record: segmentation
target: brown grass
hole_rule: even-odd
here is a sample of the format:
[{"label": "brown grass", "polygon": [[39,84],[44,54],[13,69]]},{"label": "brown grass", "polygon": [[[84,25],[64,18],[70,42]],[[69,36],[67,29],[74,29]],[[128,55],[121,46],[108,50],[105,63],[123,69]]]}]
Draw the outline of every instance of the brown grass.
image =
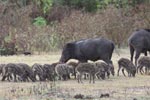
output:
[{"label": "brown grass", "polygon": [[[85,83],[81,84],[78,84],[77,81],[72,79],[67,81],[56,81],[56,82],[55,86],[52,82],[45,82],[39,83],[41,82],[31,83],[33,82],[26,83],[22,83],[4,82],[0,82],[0,97],[6,99],[10,98],[14,98],[17,100],[32,100],[43,100],[73,100],[74,95],[78,94],[82,94],[86,96],[90,96],[94,98],[92,99],[87,99],[90,100],[97,100],[101,99],[99,98],[102,93],[108,93],[110,94],[110,98],[105,98],[100,100],[133,100],[133,98],[137,98],[137,100],[150,100],[150,83],[149,76],[145,75],[141,75],[139,74],[134,78],[124,77],[121,73],[120,76],[111,76],[110,79],[102,80],[96,80],[96,84],[91,84],[87,83],[90,81],[86,80],[82,81]],[[22,56],[24,55],[16,56],[0,57],[0,63],[4,63],[15,62],[15,63],[22,62],[31,65],[35,63],[42,63],[40,64],[57,62],[58,61],[60,57],[60,53],[55,53],[57,54],[42,55]],[[122,49],[118,51],[120,52],[120,56],[118,56],[115,52],[113,55],[112,59],[114,63],[116,72],[118,68],[117,61],[122,57],[130,58],[129,52],[130,51],[126,49]],[[39,94],[34,91],[30,91],[34,88],[41,92]],[[12,92],[12,90],[16,90],[18,92]],[[23,89],[25,91],[20,91]],[[40,88],[44,87],[44,89]]]}]

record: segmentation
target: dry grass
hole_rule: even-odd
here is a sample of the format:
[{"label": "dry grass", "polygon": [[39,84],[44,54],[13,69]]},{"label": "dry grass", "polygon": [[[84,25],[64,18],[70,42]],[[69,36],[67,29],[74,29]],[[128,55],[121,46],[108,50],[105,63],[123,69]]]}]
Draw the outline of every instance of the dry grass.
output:
[{"label": "dry grass", "polygon": [[36,55],[26,56],[22,55],[16,56],[18,55],[10,56],[4,56],[0,57],[0,63],[7,63],[5,64],[10,63],[26,63],[30,65],[33,65],[34,63],[47,64],[45,63],[50,64],[56,62],[58,62],[60,57],[60,54],[46,54],[48,55],[44,54],[42,55]]},{"label": "dry grass", "polygon": [[[150,81],[149,76],[143,75],[138,75],[137,74],[135,78],[124,77],[121,73],[120,76],[111,76],[110,79],[102,80],[96,80],[96,84],[91,84],[87,83],[90,81],[86,80],[85,79],[83,84],[78,84],[76,80],[61,81],[57,81],[55,85],[51,82],[45,82],[39,83],[41,82],[31,83],[22,83],[4,82],[0,82],[0,100],[5,100],[3,99],[10,100],[73,100],[74,95],[79,94],[83,94],[83,95],[92,97],[92,99],[83,99],[86,100],[133,100],[133,98],[137,98],[137,100],[150,100]],[[31,65],[35,63],[42,63],[40,64],[57,62],[58,61],[60,57],[60,53],[55,53],[57,54],[45,55],[38,55],[26,56],[20,55],[22,56],[16,56],[0,57],[0,63],[4,63],[15,62],[15,63],[22,62]],[[114,63],[116,72],[118,68],[117,61],[119,58],[124,57],[130,58],[129,52],[127,49],[124,49],[120,50],[120,56],[118,56],[115,52],[113,55],[112,59]],[[108,93],[110,94],[110,98],[106,98],[102,99],[99,98],[102,93]],[[36,92],[39,91],[38,93]]]}]

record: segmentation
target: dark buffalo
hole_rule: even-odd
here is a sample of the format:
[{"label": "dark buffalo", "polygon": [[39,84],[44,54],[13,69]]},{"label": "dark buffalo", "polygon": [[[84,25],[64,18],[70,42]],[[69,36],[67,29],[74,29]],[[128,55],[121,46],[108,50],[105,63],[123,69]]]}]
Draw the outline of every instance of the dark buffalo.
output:
[{"label": "dark buffalo", "polygon": [[60,62],[64,63],[68,61],[70,59],[76,59],[80,61],[81,62],[87,62],[89,60],[94,61],[98,60],[102,60],[108,63],[112,63],[111,59],[114,48],[115,47],[113,42],[104,38],[95,38],[93,39],[86,39],[78,41],[68,43],[64,46],[60,60]]},{"label": "dark buffalo", "polygon": [[137,60],[142,52],[143,53],[144,53],[146,57],[147,55],[147,51],[150,51],[150,29],[141,29],[136,31],[129,37],[128,41],[130,49],[131,61],[133,61],[134,51],[136,52],[135,57],[135,64],[137,67]]}]

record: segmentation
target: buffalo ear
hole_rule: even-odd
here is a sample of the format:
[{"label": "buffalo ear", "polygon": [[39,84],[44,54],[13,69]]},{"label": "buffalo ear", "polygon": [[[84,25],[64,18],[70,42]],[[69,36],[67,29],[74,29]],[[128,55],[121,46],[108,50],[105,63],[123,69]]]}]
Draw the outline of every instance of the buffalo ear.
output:
[{"label": "buffalo ear", "polygon": [[73,43],[67,43],[66,46],[68,49],[72,49],[75,48],[75,44]]},{"label": "buffalo ear", "polygon": [[74,54],[75,48],[75,43],[68,43],[66,44],[67,52],[68,50],[70,54]]}]

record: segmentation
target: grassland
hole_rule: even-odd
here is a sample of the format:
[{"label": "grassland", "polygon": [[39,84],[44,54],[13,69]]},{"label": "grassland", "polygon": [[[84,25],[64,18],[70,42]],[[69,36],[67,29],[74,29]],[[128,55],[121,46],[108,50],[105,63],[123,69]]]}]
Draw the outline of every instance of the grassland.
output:
[{"label": "grassland", "polygon": [[[83,84],[78,84],[76,80],[72,79],[67,81],[56,81],[56,83],[50,82],[34,82],[36,83],[28,82],[21,83],[7,82],[0,82],[0,100],[76,100],[72,97],[77,94],[83,94],[85,99],[83,100],[131,100],[135,99],[140,100],[150,100],[150,76],[137,74],[135,78],[124,77],[121,73],[120,76],[111,76],[110,79],[102,80],[96,80],[96,84],[91,84],[87,83],[90,81],[86,80],[85,79]],[[0,57],[0,63],[8,63],[12,62],[17,63],[21,62],[24,63],[31,65],[35,63],[39,63],[41,64],[57,62],[58,61],[60,57],[60,53],[58,52],[56,53],[55,53],[39,55],[23,56],[24,55],[12,56],[4,56]],[[123,49],[119,51],[120,55],[119,57],[116,53],[114,53],[112,59],[115,67],[116,73],[117,71],[117,60],[121,58],[122,57],[130,58],[129,52],[128,49]],[[108,98],[100,98],[100,95],[104,93],[109,93],[110,97]]]}]

